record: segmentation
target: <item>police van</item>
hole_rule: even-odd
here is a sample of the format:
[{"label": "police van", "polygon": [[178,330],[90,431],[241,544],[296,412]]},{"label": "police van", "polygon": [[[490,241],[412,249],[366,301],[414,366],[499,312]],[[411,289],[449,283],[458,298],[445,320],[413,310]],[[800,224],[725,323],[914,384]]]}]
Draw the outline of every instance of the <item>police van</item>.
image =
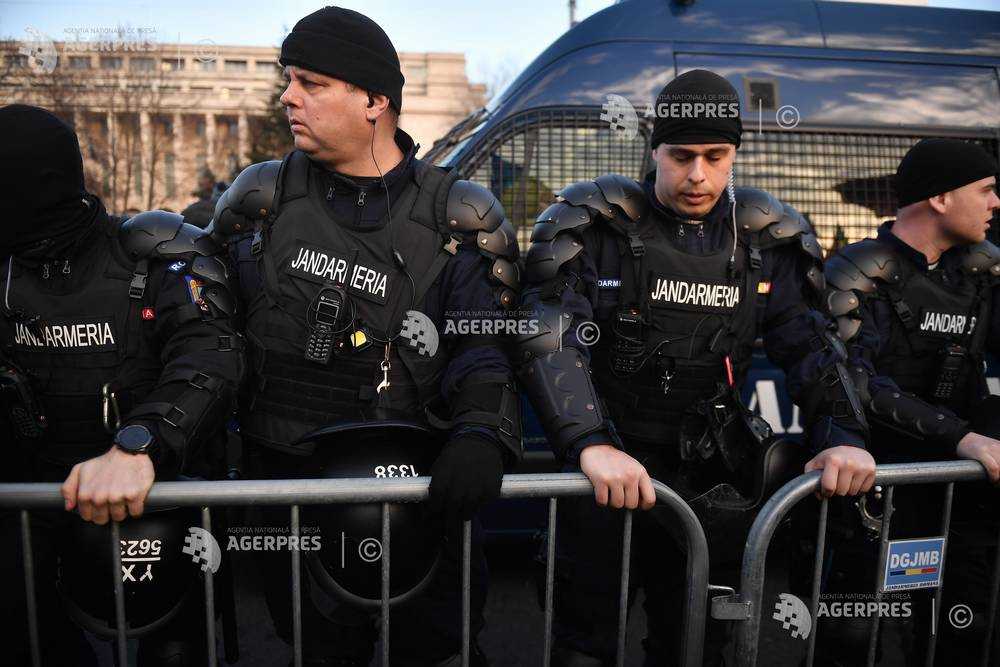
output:
[{"label": "police van", "polygon": [[[529,65],[490,105],[471,114],[434,145],[425,157],[493,190],[517,230],[524,251],[535,218],[565,185],[607,173],[620,173],[640,181],[653,167],[648,145],[653,121],[650,105],[666,82],[689,69],[706,68],[725,76],[741,94],[744,134],[735,165],[736,185],[764,189],[793,206],[813,223],[826,251],[873,234],[878,224],[895,214],[892,177],[903,154],[921,138],[932,136],[956,137],[981,143],[992,155],[1000,155],[1000,12],[943,9],[809,0],[627,0],[601,10],[562,35]],[[784,393],[782,373],[770,364],[758,353],[743,397],[770,422],[775,433],[794,436],[802,431],[797,411]],[[527,409],[528,448],[544,448],[544,437]],[[546,466],[544,453],[529,452],[528,465]],[[1000,394],[1000,381],[991,376],[991,389]]]}]

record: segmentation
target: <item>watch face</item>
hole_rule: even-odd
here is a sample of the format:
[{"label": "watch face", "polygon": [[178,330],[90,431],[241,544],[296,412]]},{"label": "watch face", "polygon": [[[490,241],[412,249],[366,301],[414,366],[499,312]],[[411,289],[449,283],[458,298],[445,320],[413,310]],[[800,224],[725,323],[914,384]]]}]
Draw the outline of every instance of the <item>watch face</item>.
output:
[{"label": "watch face", "polygon": [[139,425],[132,425],[124,428],[119,431],[116,439],[117,444],[121,447],[128,450],[139,450],[149,445],[151,441],[151,434],[146,427]]}]

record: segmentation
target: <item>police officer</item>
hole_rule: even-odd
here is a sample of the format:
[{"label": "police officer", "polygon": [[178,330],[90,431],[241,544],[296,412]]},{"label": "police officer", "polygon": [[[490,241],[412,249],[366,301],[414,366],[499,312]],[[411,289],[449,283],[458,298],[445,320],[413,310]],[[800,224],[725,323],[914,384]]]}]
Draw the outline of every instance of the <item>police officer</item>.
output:
[{"label": "police officer", "polygon": [[[899,206],[896,219],[879,226],[877,237],[848,245],[827,261],[826,274],[834,293],[830,300],[862,390],[872,429],[871,450],[880,464],[965,458],[981,462],[994,483],[1000,479],[1000,426],[997,420],[998,401],[988,393],[984,353],[1000,351],[1000,249],[986,239],[990,223],[1000,204],[996,191],[997,162],[978,145],[951,139],[924,139],[911,148],[899,164],[895,180]],[[951,529],[948,539],[936,653],[939,663],[959,655],[977,663],[989,613],[989,579],[996,547],[997,493],[985,483],[955,485]],[[876,575],[878,525],[869,521],[867,536],[854,511],[854,538],[834,545],[833,576],[826,588],[847,594],[869,592]],[[896,488],[891,533],[900,538],[939,535],[944,486]],[[849,664],[865,653],[868,625],[840,621],[821,634],[822,653],[831,664]],[[915,641],[905,643],[908,658],[921,661],[930,631],[930,598],[906,597],[916,618]],[[954,604],[964,604],[972,610],[972,626],[959,628],[945,619]]]},{"label": "police officer", "polygon": [[[153,480],[189,476],[209,477],[220,455],[217,437],[233,409],[242,363],[239,340],[228,321],[236,301],[228,291],[225,264],[213,255],[216,247],[202,231],[183,224],[179,216],[160,212],[143,213],[125,223],[108,215],[100,199],[85,190],[81,155],[74,131],[46,110],[21,104],[0,108],[0,134],[5,138],[0,160],[5,191],[0,239],[2,314],[0,318],[0,360],[3,375],[0,418],[5,430],[5,477],[8,481],[61,482],[66,512],[33,512],[32,535],[43,664],[92,664],[94,655],[79,630],[70,625],[58,599],[54,573],[86,558],[81,543],[68,544],[69,536],[81,534],[80,520],[100,524],[141,516]],[[26,664],[28,648],[21,549],[5,549],[1,567],[7,578],[3,599],[5,663]],[[198,614],[190,613],[146,636],[141,643],[139,664],[190,664],[205,651],[199,623],[189,627]],[[6,512],[2,527],[7,544],[20,543],[17,512]],[[111,577],[110,560],[90,567],[92,579]],[[101,554],[107,550],[106,531],[101,531]]]},{"label": "police officer", "polygon": [[[431,467],[431,506],[449,517],[444,562],[425,596],[393,609],[391,644],[394,663],[433,664],[458,658],[460,651],[460,519],[472,519],[480,506],[498,495],[503,470],[520,456],[520,425],[513,373],[492,322],[477,335],[464,335],[472,319],[497,317],[516,302],[517,279],[515,234],[496,199],[486,190],[417,159],[414,141],[398,127],[403,81],[397,54],[385,32],[369,18],[348,9],[326,7],[301,19],[282,44],[280,60],[290,81],[282,97],[296,149],[283,160],[252,165],[236,179],[218,204],[212,228],[217,236],[253,232],[235,245],[252,365],[240,421],[254,476],[280,478],[303,474],[314,448],[298,443],[302,436],[323,425],[349,421],[401,418],[441,429],[447,441]],[[369,664],[377,634],[372,614],[322,597],[312,581],[303,582],[303,651],[310,664]],[[291,642],[289,576],[268,576],[267,599],[279,636]],[[475,525],[472,579],[473,634],[481,628],[485,589],[485,563]],[[288,569],[287,553],[271,566]]]},{"label": "police officer", "polygon": [[[524,308],[534,305],[540,333],[518,342],[519,374],[556,453],[593,482],[597,503],[562,501],[557,550],[555,664],[610,665],[615,655],[622,515],[597,506],[650,508],[656,502],[649,476],[665,482],[691,501],[707,530],[713,557],[712,582],[734,584],[745,533],[721,520],[726,492],[742,500],[762,497],[764,490],[754,479],[770,435],[766,425],[740,404],[739,389],[746,375],[755,338],[762,332],[768,357],[787,372],[789,390],[803,410],[811,441],[821,451],[806,469],[823,469],[823,493],[856,493],[872,484],[874,465],[864,448],[865,422],[831,322],[817,311],[824,286],[818,242],[808,222],[792,208],[761,191],[733,188],[732,168],[742,131],[737,93],[724,78],[703,69],[680,74],[659,93],[651,145],[656,167],[641,184],[615,174],[569,185],[538,219],[526,258]],[[650,633],[644,642],[649,664],[674,664],[680,640],[674,618],[682,604],[684,557],[667,533],[673,519],[656,511],[636,516],[632,581],[644,587]],[[710,624],[706,662],[718,661],[722,642]]]}]

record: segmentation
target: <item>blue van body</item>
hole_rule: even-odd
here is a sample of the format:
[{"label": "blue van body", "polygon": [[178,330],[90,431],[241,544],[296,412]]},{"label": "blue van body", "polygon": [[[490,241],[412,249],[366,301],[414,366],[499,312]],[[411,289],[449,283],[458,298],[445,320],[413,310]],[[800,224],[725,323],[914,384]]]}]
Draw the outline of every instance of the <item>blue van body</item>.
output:
[{"label": "blue van body", "polygon": [[[952,136],[980,142],[997,156],[1000,136],[1000,12],[993,12],[808,0],[749,2],[742,0],[625,0],[596,13],[556,39],[486,108],[473,113],[433,146],[426,157],[490,188],[503,203],[524,247],[534,218],[566,184],[613,171],[639,179],[652,168],[647,144],[652,117],[646,107],[671,78],[689,69],[708,68],[726,77],[741,94],[745,135],[736,163],[737,183],[764,189],[792,204],[812,221],[826,250],[867,236],[896,210],[891,178],[899,159],[914,142],[924,136]],[[757,354],[742,395],[749,405],[768,419],[776,433],[796,439],[802,431],[797,411],[785,393],[782,373],[767,361],[761,350]],[[537,529],[544,524],[544,506],[525,502],[523,507],[497,506],[484,519],[493,534]],[[526,459],[521,471],[556,470],[536,418],[525,402]],[[610,94],[626,99],[636,112],[639,133],[633,138],[616,136],[604,118]],[[994,376],[990,386],[1000,394],[1000,385]]]}]

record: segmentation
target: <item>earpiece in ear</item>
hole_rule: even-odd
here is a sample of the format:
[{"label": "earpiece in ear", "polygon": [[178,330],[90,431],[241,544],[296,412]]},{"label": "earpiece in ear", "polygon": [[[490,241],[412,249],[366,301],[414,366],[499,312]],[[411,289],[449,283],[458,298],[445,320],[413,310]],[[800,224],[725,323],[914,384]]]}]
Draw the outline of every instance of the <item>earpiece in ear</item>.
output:
[{"label": "earpiece in ear", "polygon": [[374,105],[374,101],[373,97],[371,93],[368,93],[368,103],[367,107],[371,109]]}]

